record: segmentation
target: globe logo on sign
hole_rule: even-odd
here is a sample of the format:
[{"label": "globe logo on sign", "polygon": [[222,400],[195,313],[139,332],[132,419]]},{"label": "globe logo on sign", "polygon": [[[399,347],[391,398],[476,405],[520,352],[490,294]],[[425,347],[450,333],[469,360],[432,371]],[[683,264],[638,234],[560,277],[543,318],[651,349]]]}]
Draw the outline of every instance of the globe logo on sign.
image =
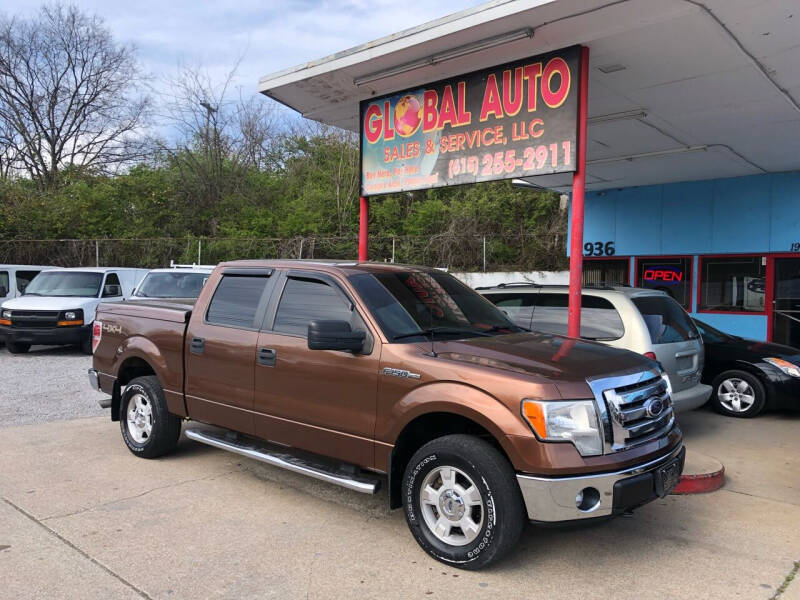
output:
[{"label": "globe logo on sign", "polygon": [[394,114],[394,127],[396,132],[403,137],[408,137],[414,134],[418,129],[422,121],[422,107],[418,98],[414,95],[404,95],[398,102],[395,107]]}]

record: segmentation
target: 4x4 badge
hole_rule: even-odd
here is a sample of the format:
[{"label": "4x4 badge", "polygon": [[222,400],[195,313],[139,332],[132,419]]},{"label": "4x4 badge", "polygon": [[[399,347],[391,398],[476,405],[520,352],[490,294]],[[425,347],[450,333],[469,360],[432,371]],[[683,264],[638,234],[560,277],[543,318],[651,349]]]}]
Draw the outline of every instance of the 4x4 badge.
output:
[{"label": "4x4 badge", "polygon": [[384,367],[381,374],[389,375],[402,378],[413,379],[420,379],[420,374],[411,372],[407,370],[398,369],[389,367]]}]

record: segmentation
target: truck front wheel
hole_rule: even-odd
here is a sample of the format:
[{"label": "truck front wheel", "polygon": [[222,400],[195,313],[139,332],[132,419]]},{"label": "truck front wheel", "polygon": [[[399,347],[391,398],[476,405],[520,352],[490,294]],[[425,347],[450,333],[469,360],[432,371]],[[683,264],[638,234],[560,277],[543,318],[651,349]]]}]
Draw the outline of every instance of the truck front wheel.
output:
[{"label": "truck front wheel", "polygon": [[142,458],[155,458],[171,452],[176,446],[181,432],[181,419],[168,412],[162,388],[156,376],[143,376],[134,379],[128,384],[121,399],[120,414],[120,425],[123,439],[131,452]]},{"label": "truck front wheel", "polygon": [[481,568],[503,557],[517,542],[525,524],[524,505],[513,469],[504,456],[492,445],[474,436],[455,434],[436,439],[419,448],[406,467],[402,491],[406,520],[415,539],[426,552],[438,560],[454,567],[473,570]]}]

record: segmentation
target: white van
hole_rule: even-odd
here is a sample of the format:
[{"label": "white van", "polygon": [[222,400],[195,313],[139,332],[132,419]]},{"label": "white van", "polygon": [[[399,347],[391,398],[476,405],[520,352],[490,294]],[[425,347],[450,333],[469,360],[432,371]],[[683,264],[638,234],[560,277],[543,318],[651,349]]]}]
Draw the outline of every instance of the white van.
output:
[{"label": "white van", "polygon": [[32,345],[78,345],[86,354],[91,354],[92,325],[99,302],[122,301],[130,297],[135,288],[147,273],[147,269],[132,269],[107,267],[87,268],[77,268],[44,270],[28,285],[23,296],[3,302],[0,308],[0,339],[4,339],[10,353],[26,353]]},{"label": "white van", "polygon": [[39,272],[50,269],[55,269],[56,267],[48,266],[5,264],[0,264],[0,303],[14,298],[23,294],[26,287]]}]

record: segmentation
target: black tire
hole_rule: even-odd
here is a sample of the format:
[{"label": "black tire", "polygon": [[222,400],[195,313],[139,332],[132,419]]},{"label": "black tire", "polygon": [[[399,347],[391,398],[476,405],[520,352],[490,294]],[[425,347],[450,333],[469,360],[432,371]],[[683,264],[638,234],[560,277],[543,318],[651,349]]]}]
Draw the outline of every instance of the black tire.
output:
[{"label": "black tire", "polygon": [[7,347],[8,351],[12,354],[23,354],[28,352],[32,344],[13,342],[7,342]]},{"label": "black tire", "polygon": [[[168,412],[162,388],[156,376],[143,376],[134,379],[128,384],[121,399],[120,414],[120,426],[123,438],[129,450],[137,456],[149,459],[159,457],[173,451],[177,444],[181,431],[182,419]],[[149,406],[149,418],[144,418],[143,422],[149,421],[152,427],[145,439],[137,440],[137,432],[131,431],[128,421],[131,400],[141,396],[140,401],[145,407]]]},{"label": "black tire", "polygon": [[[712,383],[713,390],[711,397],[711,403],[715,410],[721,414],[739,418],[751,418],[760,414],[764,409],[766,405],[766,391],[761,381],[755,376],[745,371],[737,370],[730,370],[722,373],[715,377]],[[754,400],[751,405],[744,410],[737,411],[725,406],[725,399],[719,396],[727,391],[724,386],[726,381],[738,381],[745,382],[753,392]]]},{"label": "black tire", "polygon": [[89,355],[93,355],[92,344],[92,338],[88,337],[82,341],[79,345],[80,350],[85,354]]},{"label": "black tire", "polygon": [[[515,546],[526,523],[525,507],[513,469],[505,457],[493,446],[477,437],[455,434],[436,439],[422,446],[412,457],[405,470],[402,490],[405,515],[411,533],[422,548],[435,559],[456,568],[476,570],[500,559]],[[437,509],[433,504],[427,504],[423,511],[420,495],[423,483],[429,475],[442,484],[438,489],[441,498],[444,481],[436,473],[449,466],[460,472],[455,478],[474,485],[480,493],[480,506],[468,509],[478,511],[482,514],[481,525],[476,537],[470,542],[459,526],[451,525],[450,534],[463,535],[464,545],[452,545],[437,537],[427,522],[431,518],[444,518],[446,506]],[[475,512],[470,514],[474,523],[479,513]],[[461,501],[455,508],[463,510]]]}]

